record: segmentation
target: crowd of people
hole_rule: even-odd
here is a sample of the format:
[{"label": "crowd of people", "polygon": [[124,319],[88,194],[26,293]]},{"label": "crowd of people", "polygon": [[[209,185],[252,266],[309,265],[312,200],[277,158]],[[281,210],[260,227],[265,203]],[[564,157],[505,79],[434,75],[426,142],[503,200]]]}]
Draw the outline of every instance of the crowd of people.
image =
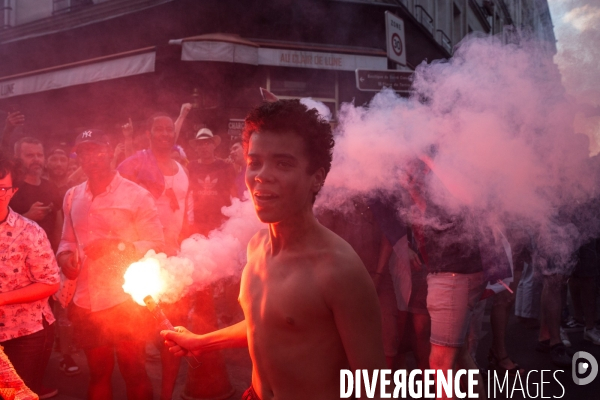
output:
[{"label": "crowd of people", "polygon": [[[70,354],[77,348],[84,350],[90,372],[89,399],[112,399],[111,379],[115,356],[130,399],[152,399],[152,388],[145,369],[146,341],[152,341],[152,322],[146,309],[135,304],[122,288],[124,269],[151,249],[175,256],[183,239],[195,233],[205,235],[225,222],[221,209],[249,190],[259,219],[270,227],[256,235],[248,245],[248,260],[242,276],[239,297],[244,320],[225,329],[198,335],[185,329],[194,310],[194,296],[187,296],[163,309],[178,331],[162,333],[166,346],[160,343],[162,369],[161,399],[171,399],[182,354],[199,354],[227,347],[248,346],[253,363],[253,379],[244,399],[298,398],[327,399],[339,397],[339,369],[406,368],[410,352],[418,369],[478,369],[475,359],[486,302],[491,302],[492,344],[487,367],[513,376],[527,372],[508,351],[505,338],[510,312],[529,325],[540,319],[538,350],[550,354],[549,361],[562,368],[572,365],[567,331],[584,330],[584,339],[600,346],[600,330],[596,327],[600,255],[599,240],[593,240],[579,248],[575,269],[552,268],[536,246],[536,233],[516,223],[506,233],[472,225],[464,214],[454,215],[435,204],[428,194],[425,182],[432,176],[445,184],[445,175],[426,154],[406,166],[403,191],[394,195],[353,196],[341,207],[313,212],[313,203],[329,172],[334,142],[330,124],[296,100],[267,101],[249,114],[243,136],[232,140],[227,159],[216,156],[223,137],[206,128],[199,129],[186,143],[179,134],[192,105],[184,104],[177,119],[163,113],[152,114],[135,135],[132,120],[122,126],[118,143],[113,143],[105,132],[93,128],[78,133],[72,146],[47,146],[38,138],[13,134],[25,119],[20,112],[9,113],[2,139],[4,154],[0,160],[0,345],[25,383],[43,399],[58,393],[41,383],[55,340],[62,356],[59,368],[69,376],[81,372]],[[566,293],[572,297],[572,316],[565,317]],[[486,398],[485,385],[479,384],[480,398]]]}]

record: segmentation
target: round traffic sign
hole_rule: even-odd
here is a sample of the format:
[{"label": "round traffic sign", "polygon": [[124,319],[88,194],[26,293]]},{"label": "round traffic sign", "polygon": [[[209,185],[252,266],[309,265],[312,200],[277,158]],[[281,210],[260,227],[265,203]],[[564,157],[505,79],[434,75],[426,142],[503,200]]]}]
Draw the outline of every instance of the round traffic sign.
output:
[{"label": "round traffic sign", "polygon": [[397,33],[393,33],[391,40],[392,48],[394,52],[397,56],[401,55],[403,51],[403,46],[402,41],[400,37]]}]

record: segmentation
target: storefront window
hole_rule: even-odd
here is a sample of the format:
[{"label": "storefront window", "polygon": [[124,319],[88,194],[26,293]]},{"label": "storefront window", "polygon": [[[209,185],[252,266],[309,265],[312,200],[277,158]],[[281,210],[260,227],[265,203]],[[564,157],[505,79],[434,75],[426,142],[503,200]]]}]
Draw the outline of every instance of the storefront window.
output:
[{"label": "storefront window", "polygon": [[336,118],[339,100],[338,87],[338,77],[336,71],[332,71],[313,69],[291,68],[272,68],[268,70],[267,79],[267,89],[273,93],[281,99],[289,99],[309,97],[324,103],[330,108],[333,118]]}]

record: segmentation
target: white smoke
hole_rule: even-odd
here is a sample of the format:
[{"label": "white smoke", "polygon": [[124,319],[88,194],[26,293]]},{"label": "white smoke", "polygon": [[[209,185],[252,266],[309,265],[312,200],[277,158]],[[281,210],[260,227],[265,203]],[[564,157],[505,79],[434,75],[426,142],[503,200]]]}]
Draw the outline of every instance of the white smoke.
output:
[{"label": "white smoke", "polygon": [[594,194],[595,172],[588,159],[587,143],[574,133],[573,124],[577,106],[563,88],[560,74],[551,57],[538,42],[523,39],[519,45],[504,45],[493,38],[469,38],[461,43],[453,58],[420,65],[415,72],[414,93],[410,98],[401,98],[389,90],[378,93],[368,106],[358,107],[348,103],[342,106],[332,169],[318,203],[322,207],[341,204],[351,193],[369,195],[375,191],[394,192],[406,181],[406,167],[417,159],[433,158],[436,167],[426,183],[428,196],[440,206],[453,213],[465,208],[478,217],[473,223],[479,225],[497,224],[508,219],[524,222],[538,233],[538,243],[550,257],[557,258],[567,265],[572,252],[596,229],[589,225],[573,226],[574,206],[589,201]]},{"label": "white smoke", "polygon": [[210,232],[208,237],[199,234],[195,234],[184,240],[181,246],[181,250],[177,256],[167,257],[164,253],[157,254],[152,250],[147,253],[144,258],[153,258],[158,260],[161,266],[161,277],[164,283],[164,291],[155,296],[156,300],[169,303],[176,301],[191,291],[200,290],[206,286],[223,278],[234,276],[239,277],[246,261],[246,246],[252,236],[264,226],[258,219],[255,213],[252,201],[248,200],[246,192],[246,199],[242,201],[236,198],[232,199],[232,205],[223,208],[222,213],[229,218],[221,227]]},{"label": "white smoke", "polygon": [[[573,126],[578,107],[577,101],[565,91],[558,68],[544,46],[532,40],[523,39],[520,44],[503,45],[496,38],[467,38],[460,45],[452,59],[421,64],[415,72],[414,93],[410,98],[401,98],[389,90],[382,91],[366,106],[344,104],[340,113],[332,168],[322,192],[317,201],[319,207],[336,208],[354,194],[395,193],[406,184],[407,167],[417,159],[431,157],[436,167],[432,178],[426,180],[428,196],[440,206],[454,213],[467,208],[476,219],[473,224],[490,225],[517,220],[535,231],[540,252],[565,267],[571,263],[572,253],[589,237],[599,233],[598,209],[585,207],[595,195],[596,167],[589,162],[587,144],[575,132]],[[190,289],[197,290],[223,277],[239,275],[244,265],[246,246],[252,235],[263,226],[257,219],[251,201],[234,200],[232,206],[223,210],[230,220],[207,236],[195,235],[184,241],[178,257],[156,256],[172,275],[173,289],[159,300],[172,301]],[[326,106],[311,99],[303,99],[304,104],[319,111],[322,116],[331,115]],[[593,88],[590,99],[599,93]],[[400,211],[409,205],[397,204]]]},{"label": "white smoke", "polygon": [[578,113],[576,117],[575,127],[576,131],[588,135],[591,140],[591,151],[593,155],[600,152],[600,21],[600,2],[596,0],[549,0],[549,5],[551,12],[557,40],[557,53],[555,60],[561,72],[563,83],[567,91],[577,103]]},{"label": "white smoke", "polygon": [[325,121],[330,121],[332,116],[331,111],[328,106],[321,102],[315,100],[311,98],[301,98],[300,103],[304,105],[309,109],[316,109],[319,114]]}]

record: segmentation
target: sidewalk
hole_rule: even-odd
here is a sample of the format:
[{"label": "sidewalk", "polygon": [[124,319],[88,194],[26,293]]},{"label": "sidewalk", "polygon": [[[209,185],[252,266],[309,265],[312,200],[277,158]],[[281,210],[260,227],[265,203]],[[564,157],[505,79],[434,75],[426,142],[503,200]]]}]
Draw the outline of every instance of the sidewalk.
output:
[{"label": "sidewalk", "polygon": [[[47,387],[55,387],[59,388],[59,394],[52,399],[61,400],[83,400],[87,398],[87,390],[89,375],[85,356],[81,350],[72,356],[82,371],[79,375],[67,377],[57,368],[61,355],[53,351],[46,373],[44,381]],[[230,399],[239,399],[250,383],[251,375],[251,364],[247,349],[232,349],[223,352],[227,365],[230,381],[235,390],[235,394]],[[160,359],[157,349],[151,343],[147,348],[147,356],[146,369],[153,385],[154,399],[159,398],[161,380]],[[114,400],[126,400],[125,384],[116,367],[112,377]],[[172,399],[180,399],[185,387],[188,366],[183,359],[174,392]]]},{"label": "sidewalk", "polygon": [[[544,370],[556,371],[558,368],[551,363],[549,354],[540,353],[535,350],[538,330],[529,328],[518,322],[512,315],[507,331],[507,347],[511,358],[529,371],[536,370],[536,379],[539,383],[539,371]],[[89,374],[83,352],[79,351],[73,356],[82,371],[79,375],[68,377],[58,370],[59,354],[53,352],[45,377],[46,386],[58,387],[60,394],[53,399],[60,400],[85,400]],[[251,374],[251,363],[247,349],[233,349],[223,351],[231,384],[235,389],[235,394],[229,399],[238,400],[250,384]],[[556,374],[564,388],[564,400],[585,400],[598,397],[600,389],[600,376],[588,386],[578,386],[572,381],[570,368]],[[146,367],[154,387],[154,398],[158,399],[160,384],[160,360],[156,348],[152,345],[148,345]],[[481,368],[487,368],[487,356],[491,343],[491,338],[488,309],[483,321],[482,334],[478,348],[477,361]],[[600,361],[600,347],[583,340],[583,332],[569,334],[574,351],[586,351]],[[185,386],[187,371],[187,363],[183,361],[172,399],[176,400],[180,399]],[[124,382],[116,370],[113,376],[113,386],[114,400],[126,400]],[[544,391],[544,396],[560,396],[563,390],[553,379],[551,373],[546,373],[544,380],[549,382]],[[517,399],[531,398],[522,396],[517,390],[512,398]],[[527,376],[522,376],[523,385]],[[500,395],[495,398],[507,398]],[[512,388],[513,382],[508,382]]]}]

